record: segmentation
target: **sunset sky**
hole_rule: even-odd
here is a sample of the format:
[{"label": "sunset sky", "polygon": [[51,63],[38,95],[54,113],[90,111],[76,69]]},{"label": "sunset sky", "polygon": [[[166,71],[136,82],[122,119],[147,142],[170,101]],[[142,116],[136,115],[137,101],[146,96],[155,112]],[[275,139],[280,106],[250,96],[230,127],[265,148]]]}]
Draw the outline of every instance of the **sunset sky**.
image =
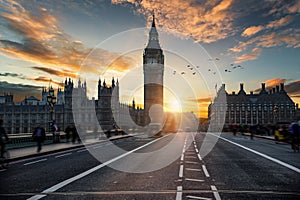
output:
[{"label": "sunset sky", "polygon": [[202,117],[207,117],[207,106],[212,101],[215,94],[215,87],[225,83],[228,93],[239,90],[239,83],[244,83],[246,92],[253,91],[257,92],[263,81],[268,87],[272,87],[284,81],[286,90],[296,104],[300,102],[300,0],[211,0],[207,1],[193,0],[111,0],[84,0],[80,1],[70,0],[22,0],[18,1],[8,0],[0,0],[0,93],[9,92],[13,93],[16,101],[32,95],[40,98],[41,87],[49,86],[50,81],[55,88],[59,87],[66,77],[71,77],[77,83],[78,77],[87,81],[89,98],[96,97],[95,88],[99,77],[109,83],[112,77],[118,78],[120,82],[121,102],[129,103],[134,97],[138,105],[143,103],[143,95],[142,84],[143,79],[142,62],[142,54],[148,40],[148,33],[154,11],[159,34],[160,43],[165,55],[165,98],[166,106],[173,109],[180,108],[185,111],[193,111]]}]

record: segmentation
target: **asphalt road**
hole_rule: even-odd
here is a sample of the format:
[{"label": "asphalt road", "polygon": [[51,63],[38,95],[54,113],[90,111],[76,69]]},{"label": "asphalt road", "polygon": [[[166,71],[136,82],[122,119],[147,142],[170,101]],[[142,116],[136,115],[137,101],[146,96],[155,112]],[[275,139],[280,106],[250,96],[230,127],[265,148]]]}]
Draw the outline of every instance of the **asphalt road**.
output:
[{"label": "asphalt road", "polygon": [[[276,144],[272,140],[258,139],[251,140],[246,136],[223,134],[218,138],[216,134],[192,133],[179,133],[171,134],[159,139],[151,139],[143,137],[117,140],[113,143],[107,142],[79,149],[61,152],[19,161],[11,164],[8,169],[0,172],[0,199],[110,199],[197,199],[300,199],[300,153],[293,153],[288,144]],[[213,149],[205,156],[199,153],[203,143],[212,145],[218,139]]]}]

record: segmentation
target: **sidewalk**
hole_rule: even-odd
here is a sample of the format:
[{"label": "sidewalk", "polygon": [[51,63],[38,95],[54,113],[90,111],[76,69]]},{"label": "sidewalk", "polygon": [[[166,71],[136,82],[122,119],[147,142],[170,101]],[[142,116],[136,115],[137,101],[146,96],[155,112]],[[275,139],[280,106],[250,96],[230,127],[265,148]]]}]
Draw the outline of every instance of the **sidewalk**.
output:
[{"label": "sidewalk", "polygon": [[113,136],[108,139],[106,138],[98,138],[88,139],[84,140],[84,144],[75,142],[77,143],[68,142],[68,143],[64,141],[59,143],[43,144],[41,152],[37,153],[37,146],[23,147],[19,148],[11,149],[8,150],[10,155],[10,160],[13,161],[21,159],[44,155],[61,151],[75,149],[83,147],[86,145],[90,145],[107,141],[111,141],[116,140],[122,138],[131,137],[135,135],[129,134],[131,135],[123,135]]}]

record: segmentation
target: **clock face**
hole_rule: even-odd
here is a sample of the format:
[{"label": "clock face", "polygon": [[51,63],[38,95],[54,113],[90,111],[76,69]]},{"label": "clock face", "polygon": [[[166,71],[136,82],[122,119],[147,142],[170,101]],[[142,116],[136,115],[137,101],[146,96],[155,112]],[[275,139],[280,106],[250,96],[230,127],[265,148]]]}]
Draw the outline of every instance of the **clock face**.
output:
[{"label": "clock face", "polygon": [[155,58],[149,58],[149,64],[153,64],[158,62],[157,61]]}]

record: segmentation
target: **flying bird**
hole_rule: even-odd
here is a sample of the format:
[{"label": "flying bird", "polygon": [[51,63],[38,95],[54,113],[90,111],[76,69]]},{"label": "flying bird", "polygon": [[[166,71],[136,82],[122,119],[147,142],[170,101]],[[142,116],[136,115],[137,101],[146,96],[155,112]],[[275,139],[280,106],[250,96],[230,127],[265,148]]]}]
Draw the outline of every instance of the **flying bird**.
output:
[{"label": "flying bird", "polygon": [[187,65],[188,69],[190,66],[191,65]]},{"label": "flying bird", "polygon": [[211,71],[211,69],[208,69],[208,71]]},{"label": "flying bird", "polygon": [[176,71],[173,71],[173,75],[177,74],[176,73]]},{"label": "flying bird", "polygon": [[199,68],[199,66],[196,66],[196,68]]},{"label": "flying bird", "polygon": [[193,75],[197,74],[195,73],[197,72],[193,72]]},{"label": "flying bird", "polygon": [[184,73],[186,72],[181,72],[182,75],[186,74]]},{"label": "flying bird", "polygon": [[190,68],[190,70],[193,70],[193,68]]}]

